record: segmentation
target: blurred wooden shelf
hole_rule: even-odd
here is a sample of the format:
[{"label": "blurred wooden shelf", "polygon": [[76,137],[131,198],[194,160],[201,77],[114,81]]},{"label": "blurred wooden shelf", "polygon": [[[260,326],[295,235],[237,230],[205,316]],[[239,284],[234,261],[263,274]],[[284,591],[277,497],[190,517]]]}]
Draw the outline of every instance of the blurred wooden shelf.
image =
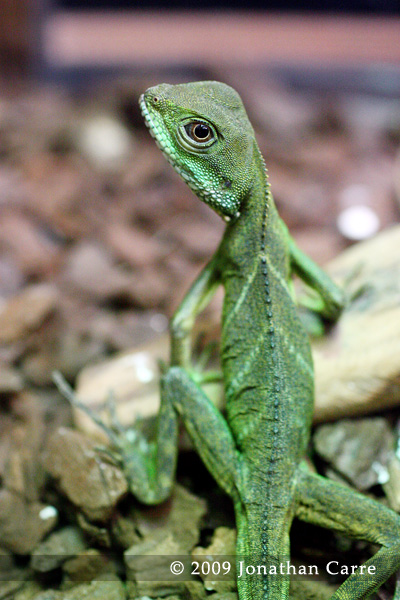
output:
[{"label": "blurred wooden shelf", "polygon": [[169,65],[173,64],[208,65],[247,65],[251,63],[296,63],[331,64],[378,63],[400,64],[400,18],[371,16],[359,17],[350,16],[277,14],[253,12],[148,12],[132,11],[107,13],[95,12],[54,13],[47,18],[42,31],[42,51],[48,64],[56,68],[83,67],[110,67],[118,65]]}]

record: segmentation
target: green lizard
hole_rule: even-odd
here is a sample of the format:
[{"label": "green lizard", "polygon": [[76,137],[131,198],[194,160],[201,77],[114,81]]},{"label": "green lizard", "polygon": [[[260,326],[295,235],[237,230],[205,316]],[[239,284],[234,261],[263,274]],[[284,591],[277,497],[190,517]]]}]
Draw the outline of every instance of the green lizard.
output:
[{"label": "green lizard", "polygon": [[[171,365],[161,380],[161,404],[155,443],[146,443],[139,435],[135,451],[125,452],[125,468],[130,475],[131,489],[140,501],[152,504],[160,502],[170,494],[175,472],[177,449],[177,420],[180,416],[207,468],[233,501],[237,527],[237,554],[251,564],[285,563],[289,558],[289,531],[294,517],[381,545],[380,550],[365,565],[376,568],[350,575],[334,594],[333,599],[361,599],[372,593],[400,566],[400,519],[395,512],[347,488],[310,472],[303,461],[309,438],[313,407],[313,368],[309,341],[299,319],[290,284],[291,273],[295,272],[318,293],[317,311],[329,319],[337,318],[343,304],[342,293],[324,272],[297,247],[277,213],[270,190],[265,165],[240,97],[233,89],[222,83],[207,81],[177,85],[162,84],[147,90],[140,100],[141,109],[151,133],[168,160],[197,196],[224,218],[227,224],[224,236],[215,254],[194,282],[171,321]],[[195,318],[221,283],[225,292],[222,322],[221,359],[226,400],[226,419],[212,404],[193,377],[190,358],[190,334]],[[238,579],[239,598],[281,600],[288,598],[288,578],[268,574],[263,575]],[[400,598],[398,587],[394,598]]]}]

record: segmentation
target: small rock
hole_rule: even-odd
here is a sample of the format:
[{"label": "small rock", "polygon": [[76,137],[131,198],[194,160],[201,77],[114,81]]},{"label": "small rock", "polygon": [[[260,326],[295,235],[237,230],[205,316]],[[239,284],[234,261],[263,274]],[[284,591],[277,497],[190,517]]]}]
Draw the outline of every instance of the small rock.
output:
[{"label": "small rock", "polygon": [[57,521],[57,512],[53,507],[37,502],[27,503],[20,495],[4,489],[0,491],[0,544],[5,548],[15,553],[24,555],[30,553],[44,537],[48,533],[53,529]]},{"label": "small rock", "polygon": [[36,502],[41,498],[45,477],[43,468],[38,460],[38,456],[46,433],[46,419],[41,399],[29,392],[23,392],[13,399],[12,404],[11,425],[9,429],[9,452],[4,464],[3,474],[3,487],[18,494],[28,502]]},{"label": "small rock", "polygon": [[0,298],[10,297],[17,294],[24,284],[25,282],[22,273],[17,264],[15,257],[2,251],[2,255],[0,258]]},{"label": "small rock", "polygon": [[261,78],[255,78],[251,70],[246,69],[244,74],[239,75],[239,86],[246,90],[246,103],[254,116],[255,121],[265,130],[273,133],[272,138],[284,138],[289,135],[293,141],[293,136],[304,138],[304,134],[309,130],[310,124],[315,117],[316,105],[314,99],[305,98],[301,95],[291,93],[273,77]]},{"label": "small rock", "polygon": [[393,453],[393,454],[387,466],[388,478],[387,482],[383,484],[383,488],[389,503],[390,507],[398,513],[400,510],[400,461],[398,457]]},{"label": "small rock", "polygon": [[209,600],[237,600],[238,596],[236,592],[217,592],[208,596]]},{"label": "small rock", "polygon": [[179,301],[189,286],[199,272],[199,267],[195,264],[184,254],[174,252],[164,259],[165,268],[168,269],[174,281],[178,284],[178,288],[174,287],[176,296],[175,301]]},{"label": "small rock", "polygon": [[42,593],[43,589],[38,582],[32,581],[27,581],[24,585],[22,589],[13,595],[13,600],[35,600],[38,594]]},{"label": "small rock", "polygon": [[202,260],[213,254],[220,242],[223,232],[223,227],[222,222],[215,226],[206,221],[194,220],[192,216],[181,217],[179,221],[179,227],[174,228],[174,235],[185,247],[193,258]]},{"label": "small rock", "polygon": [[[147,183],[153,181],[163,173],[165,169],[165,160],[162,154],[156,148],[151,145],[147,146],[141,143],[140,151],[129,156],[126,163],[126,169],[121,174],[120,183],[121,187],[126,194],[131,199],[135,193],[135,199],[137,194],[143,194]],[[150,214],[147,211],[147,216]]]},{"label": "small rock", "polygon": [[400,226],[396,226],[381,233],[372,239],[355,245],[345,251],[328,265],[328,271],[335,281],[343,287],[347,303],[339,321],[327,336],[313,345],[313,356],[315,368],[315,401],[314,420],[319,422],[374,412],[393,406],[398,406],[400,398],[400,307],[399,303],[400,287],[400,261],[398,249],[400,245]]},{"label": "small rock", "polygon": [[49,474],[58,481],[59,486],[73,504],[81,509],[89,520],[104,521],[109,518],[118,502],[128,491],[127,482],[121,470],[116,466],[104,461],[96,450],[96,443],[80,433],[67,428],[61,427],[51,435],[47,443],[43,458],[44,465]]},{"label": "small rock", "polygon": [[[345,207],[339,214],[337,220],[337,227],[341,234],[347,239],[351,241],[360,241],[374,236],[379,230],[381,226],[378,215],[368,204],[366,199],[366,203],[355,204]],[[352,194],[352,188],[365,188],[368,190],[367,186],[357,185],[352,185],[350,190],[346,189],[343,193],[347,193]]]},{"label": "small rock", "polygon": [[295,171],[290,172],[286,169],[280,170],[278,165],[271,165],[271,172],[273,172],[273,184],[274,196],[277,202],[279,212],[283,219],[290,229],[297,228],[312,227],[328,227],[334,215],[333,208],[333,203],[328,194],[325,186],[310,177]]},{"label": "small rock", "polygon": [[156,309],[165,304],[171,292],[171,283],[168,274],[162,269],[157,268],[153,265],[150,265],[142,271],[136,271],[132,277],[132,286],[130,292],[133,301],[139,306],[148,309]]},{"label": "small rock", "polygon": [[76,516],[77,516],[77,523],[81,529],[91,541],[93,544],[95,543],[104,548],[111,548],[113,544],[113,541],[110,529],[109,527],[98,525],[100,524],[89,521],[83,513],[79,512]]},{"label": "small rock", "polygon": [[101,553],[96,549],[91,548],[80,553],[76,556],[66,561],[63,565],[63,570],[69,582],[86,582],[101,578],[104,574],[115,572],[115,566],[107,555]]},{"label": "small rock", "polygon": [[[236,536],[236,531],[225,527],[218,527],[215,531],[210,545],[206,548],[198,547],[194,549],[192,554],[195,560],[199,561],[200,565],[199,567],[200,577],[203,579],[206,590],[224,593],[231,592],[236,589],[235,572]],[[203,571],[202,566],[203,563],[212,563],[214,560],[219,562],[223,561],[227,561],[231,564],[229,572],[225,576],[224,571],[216,575],[212,573],[212,569]]]},{"label": "small rock", "polygon": [[23,379],[19,372],[15,369],[8,365],[0,363],[0,394],[6,394],[6,395],[19,392],[23,390],[24,384]]},{"label": "small rock", "polygon": [[[131,580],[135,583],[136,591],[137,596],[161,597],[172,594],[182,594],[184,587],[184,583],[181,578],[171,574],[170,566],[176,556],[180,561],[182,557],[182,549],[178,541],[172,534],[165,531],[156,531],[152,538],[135,545],[125,551],[124,555],[127,572],[127,578]],[[188,561],[186,566],[190,565],[190,557],[187,557]],[[189,577],[186,572],[184,579]]]},{"label": "small rock", "polygon": [[132,503],[129,510],[124,512],[123,514],[116,513],[113,517],[111,525],[110,536],[113,540],[116,543],[125,550],[134,545],[142,541],[142,537],[137,530],[136,519],[136,513],[137,505],[136,503]]},{"label": "small rock", "polygon": [[10,449],[12,445],[12,427],[14,423],[13,417],[8,413],[1,412],[0,415],[0,478],[3,478],[6,467],[9,461],[9,457]]},{"label": "small rock", "polygon": [[342,420],[337,423],[320,426],[314,435],[315,448],[319,455],[359,490],[367,490],[374,485],[385,482],[382,479],[382,470],[386,471],[386,479],[388,461],[392,455],[394,444],[393,434],[386,420],[380,417],[355,420]]},{"label": "small rock", "polygon": [[27,183],[29,203],[29,211],[33,210],[40,220],[56,238],[76,239],[89,234],[97,226],[93,221],[93,207],[99,208],[98,182],[85,161],[77,156],[55,156],[51,153],[42,152],[36,155],[28,157],[24,166],[28,179]]},{"label": "small rock", "polygon": [[114,263],[112,258],[108,252],[102,247],[94,243],[84,242],[73,247],[69,253],[64,275],[67,284],[80,291],[88,295],[98,301],[104,301],[111,298],[126,296],[130,289],[132,282],[131,277],[122,269]]},{"label": "small rock", "polygon": [[122,123],[117,120],[113,114],[99,114],[90,115],[83,119],[76,131],[75,136],[77,146],[82,153],[98,168],[103,169],[108,169],[119,165],[128,157],[132,150],[133,146],[133,140]]},{"label": "small rock", "polygon": [[40,224],[22,214],[5,213],[0,216],[0,243],[2,247],[6,247],[13,256],[18,268],[23,275],[27,277],[36,277],[45,275],[53,270],[59,257],[59,247],[46,231],[44,226],[41,227]]},{"label": "small rock", "polygon": [[124,585],[115,575],[107,575],[107,581],[104,573],[101,581],[93,581],[89,584],[78,586],[73,590],[73,594],[69,595],[66,595],[65,600],[83,600],[84,598],[88,598],[88,600],[125,600],[126,596],[126,593]]},{"label": "small rock", "polygon": [[115,576],[110,575],[106,580],[105,575],[101,581],[93,581],[89,583],[83,583],[65,591],[48,590],[41,593],[34,597],[34,600],[126,600],[126,593],[123,583]]},{"label": "small rock", "polygon": [[61,322],[55,320],[52,324],[38,332],[29,350],[21,362],[21,369],[27,381],[39,386],[47,386],[52,385],[52,371],[59,371],[69,378],[74,378],[83,365],[97,360],[105,351],[104,344],[86,335],[75,328],[73,321],[67,322],[64,318]]},{"label": "small rock", "polygon": [[125,261],[135,268],[141,268],[146,266],[159,260],[163,253],[163,250],[159,240],[150,236],[137,227],[128,226],[120,223],[110,223],[106,233],[109,245],[119,260]]},{"label": "small rock", "polygon": [[154,535],[155,527],[157,527],[157,531],[164,530],[172,533],[179,542],[180,549],[183,554],[189,553],[198,541],[200,536],[200,527],[201,521],[207,511],[207,506],[205,501],[191,493],[180,485],[176,484],[172,495],[168,502],[158,506],[137,509],[135,518],[138,531],[145,540]]},{"label": "small rock", "polygon": [[14,563],[13,556],[11,552],[2,547],[0,547],[0,578],[1,580],[3,574],[8,572],[14,567]]},{"label": "small rock", "polygon": [[13,599],[17,597],[15,594],[26,587],[26,580],[31,577],[32,573],[29,567],[16,567],[12,553],[0,547],[0,600],[6,600]]},{"label": "small rock", "polygon": [[[97,414],[107,422],[109,416],[103,408],[106,401],[112,395],[119,421],[125,427],[131,426],[137,417],[147,417],[156,415],[160,404],[159,391],[159,371],[158,359],[167,360],[169,343],[166,333],[154,341],[135,350],[118,355],[97,365],[87,367],[78,375],[76,394],[80,401]],[[88,415],[78,408],[74,408],[74,415],[77,426],[83,431],[90,433],[95,433],[98,438],[108,441],[104,434]]]},{"label": "small rock", "polygon": [[8,600],[10,597],[14,600],[19,592],[25,587],[25,583],[23,577],[20,578],[21,573],[14,571],[9,574],[10,580],[0,581],[0,600]]},{"label": "small rock", "polygon": [[[188,598],[188,600],[204,600],[208,597],[205,590],[203,583],[200,581],[188,580],[190,581],[185,581],[185,598]],[[226,600],[237,600],[237,596],[238,595],[234,594],[236,597],[231,599],[227,598]]]},{"label": "small rock", "polygon": [[92,316],[88,326],[88,333],[90,337],[102,343],[113,350],[120,351],[129,351],[134,345],[139,346],[157,339],[161,334],[166,332],[168,328],[168,319],[164,314],[154,311],[135,311],[131,310],[121,311],[114,313],[109,310],[100,309]]},{"label": "small rock", "polygon": [[[124,553],[129,577],[136,583],[136,595],[160,596],[176,593],[182,594],[186,583],[190,579],[190,551],[198,540],[200,533],[200,521],[206,510],[206,503],[177,484],[170,500],[158,506],[137,508],[133,512],[137,530],[143,541],[136,543]],[[180,576],[172,575],[170,569],[174,557],[185,562],[185,572]]]},{"label": "small rock", "polygon": [[61,566],[68,558],[74,557],[86,548],[86,544],[80,530],[76,527],[69,526],[53,533],[43,542],[38,545],[32,553],[31,560],[31,566],[35,572],[45,573],[53,570]]},{"label": "small rock", "polygon": [[10,344],[20,339],[39,328],[43,322],[55,308],[57,303],[57,292],[53,286],[45,284],[37,284],[28,287],[18,295],[13,297],[0,307],[0,344]]},{"label": "small rock", "polygon": [[50,589],[43,591],[36,595],[34,597],[32,600],[63,600],[64,598],[63,592],[60,592],[53,589]]}]

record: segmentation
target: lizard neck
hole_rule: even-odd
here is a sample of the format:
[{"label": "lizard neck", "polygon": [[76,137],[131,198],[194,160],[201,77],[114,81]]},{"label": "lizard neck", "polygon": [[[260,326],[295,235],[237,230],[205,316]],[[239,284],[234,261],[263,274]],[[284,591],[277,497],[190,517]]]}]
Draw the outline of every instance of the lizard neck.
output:
[{"label": "lizard neck", "polygon": [[252,265],[256,256],[265,251],[266,247],[266,232],[269,213],[274,204],[270,190],[268,175],[264,160],[256,143],[254,141],[253,161],[252,168],[253,174],[251,187],[241,202],[240,215],[235,221],[227,226],[221,246],[225,271],[231,267],[237,276],[246,278],[246,272]]},{"label": "lizard neck", "polygon": [[[236,235],[243,235],[252,248],[257,251],[265,251],[266,239],[266,232],[268,213],[268,208],[273,204],[268,173],[264,159],[256,143],[254,147],[253,168],[253,176],[252,185],[248,193],[241,206],[241,215],[237,223],[237,228]],[[243,233],[239,229],[245,229]]]}]

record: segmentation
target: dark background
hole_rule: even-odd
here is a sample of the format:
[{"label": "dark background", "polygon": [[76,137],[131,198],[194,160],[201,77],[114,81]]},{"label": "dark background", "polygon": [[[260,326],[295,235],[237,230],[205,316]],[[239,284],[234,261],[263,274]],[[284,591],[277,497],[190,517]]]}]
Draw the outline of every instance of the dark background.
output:
[{"label": "dark background", "polygon": [[[250,0],[246,2],[242,0],[221,0],[217,1],[209,0],[202,0],[202,2],[189,2],[182,0],[166,1],[147,0],[145,8],[162,9],[180,8],[201,10],[202,9],[245,9],[290,11],[325,12],[343,12],[395,14],[400,11],[400,3],[396,0],[355,0],[344,2],[332,0],[322,0],[318,2],[288,0],[284,2],[277,0],[262,1],[258,0]],[[126,0],[64,0],[53,3],[61,8],[74,9],[97,10],[101,8],[114,9],[128,9],[137,8],[144,9],[143,3]]]}]

